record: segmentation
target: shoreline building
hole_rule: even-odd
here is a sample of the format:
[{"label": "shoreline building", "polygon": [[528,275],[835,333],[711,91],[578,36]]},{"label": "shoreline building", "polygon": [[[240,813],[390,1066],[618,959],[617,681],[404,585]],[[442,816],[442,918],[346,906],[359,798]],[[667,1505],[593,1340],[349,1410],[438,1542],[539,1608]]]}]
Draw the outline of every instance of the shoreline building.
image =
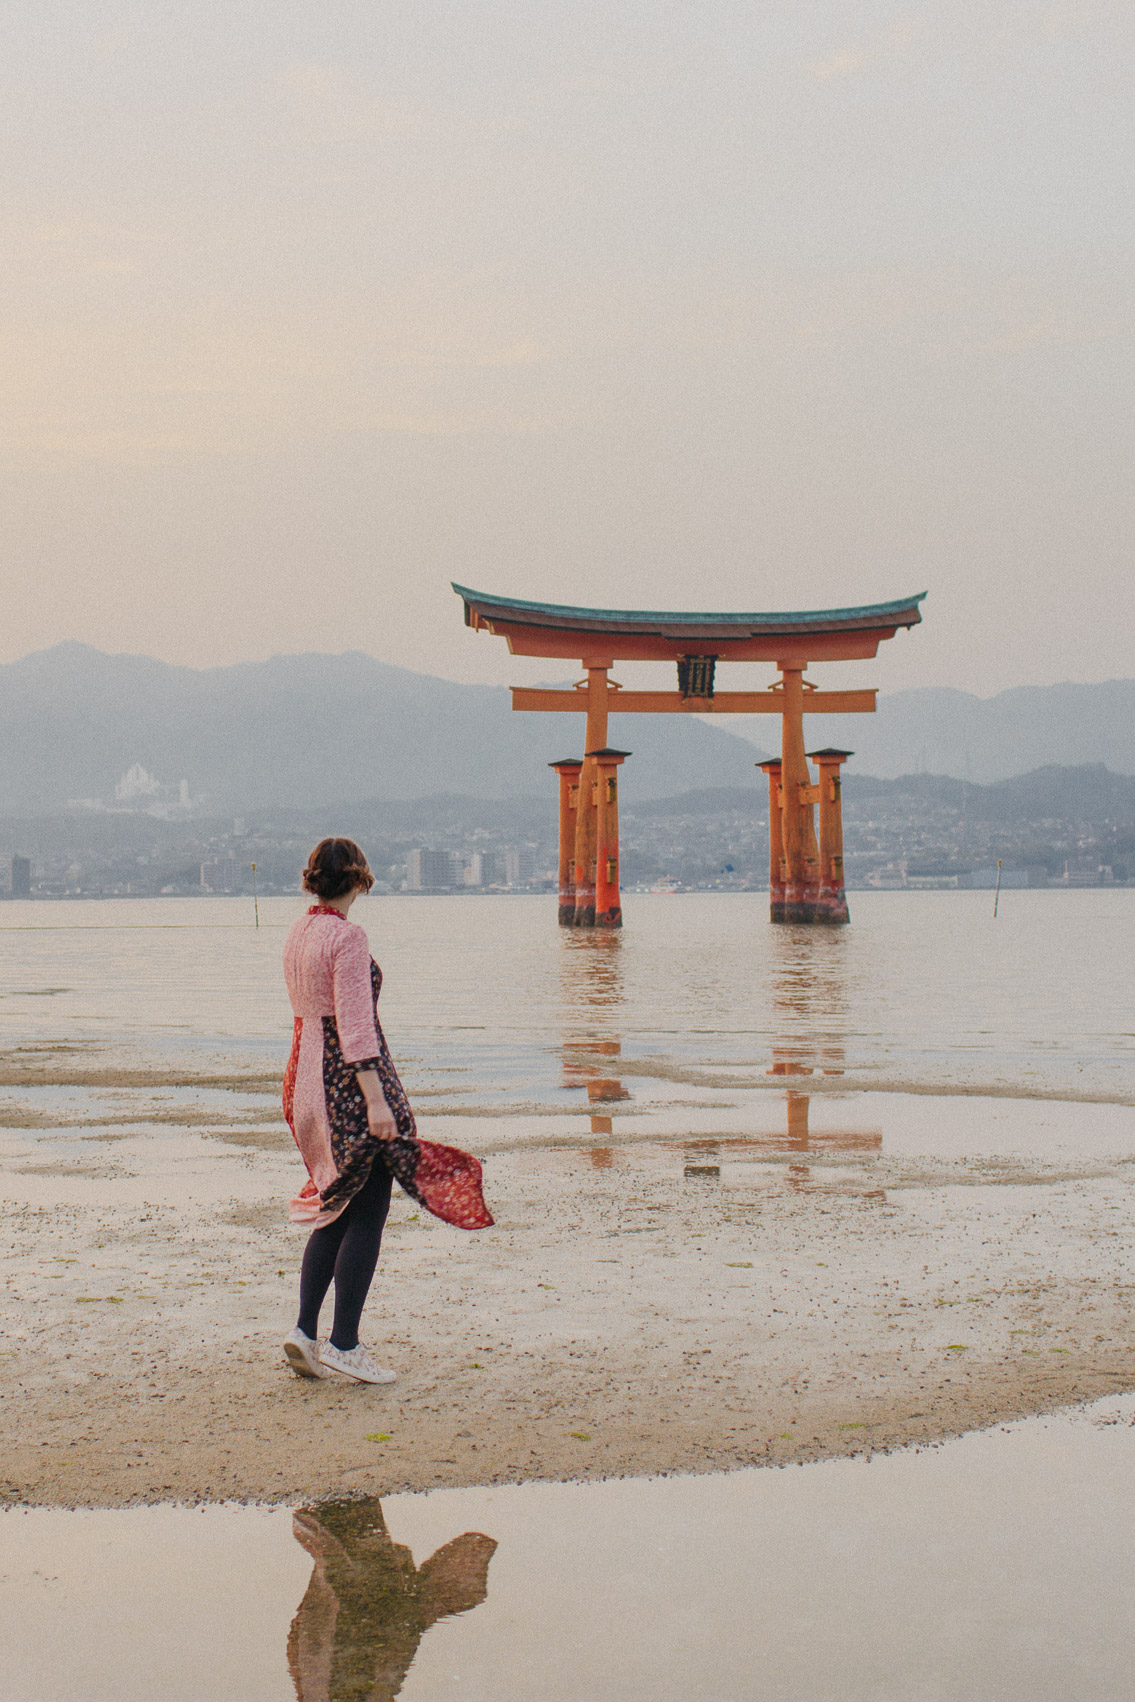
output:
[{"label": "shoreline building", "polygon": [[238,877],[235,856],[231,853],[226,856],[206,861],[200,865],[199,876],[199,885],[204,892],[215,895],[236,893],[238,886]]},{"label": "shoreline building", "polygon": [[470,888],[483,889],[490,888],[501,881],[501,859],[495,851],[475,851],[468,856],[464,874],[464,884]]},{"label": "shoreline building", "polygon": [[454,855],[450,852],[418,848],[410,852],[407,868],[407,885],[409,890],[428,892],[450,891],[455,889],[457,882]]}]

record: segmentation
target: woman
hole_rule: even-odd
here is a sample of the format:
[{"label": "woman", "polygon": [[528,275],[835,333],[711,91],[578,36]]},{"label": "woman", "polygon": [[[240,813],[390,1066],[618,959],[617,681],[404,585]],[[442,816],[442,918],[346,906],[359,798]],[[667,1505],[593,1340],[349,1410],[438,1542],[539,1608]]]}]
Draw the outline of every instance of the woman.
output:
[{"label": "woman", "polygon": [[[358,1337],[359,1324],[376,1265],[394,1177],[425,1208],[461,1228],[487,1227],[493,1221],[483,1202],[479,1161],[457,1150],[418,1140],[414,1117],[386,1047],[375,1009],[383,976],[370,955],[365,930],[347,920],[352,903],[374,884],[365,857],[355,841],[329,837],[316,846],[303,873],[303,887],[318,900],[290,929],[284,952],[285,977],[295,1017],[293,1044],[284,1082],[284,1113],[308,1170],[308,1181],[290,1208],[291,1220],[313,1225],[301,1268],[299,1318],[283,1346],[289,1364],[300,1377],[323,1377],[329,1368],[365,1383],[393,1383],[396,1373],[378,1365]],[[333,1279],[335,1284],[334,1322],[328,1343],[318,1342],[318,1314]]]}]

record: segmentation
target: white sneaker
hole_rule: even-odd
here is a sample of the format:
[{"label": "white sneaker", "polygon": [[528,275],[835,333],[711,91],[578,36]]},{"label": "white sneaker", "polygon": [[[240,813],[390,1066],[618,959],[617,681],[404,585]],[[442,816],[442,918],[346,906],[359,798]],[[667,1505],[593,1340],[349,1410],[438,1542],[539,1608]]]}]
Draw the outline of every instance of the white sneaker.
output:
[{"label": "white sneaker", "polygon": [[373,1384],[389,1384],[396,1381],[396,1373],[392,1370],[378,1366],[367,1348],[361,1343],[351,1350],[338,1350],[330,1341],[320,1348],[320,1361],[323,1366],[339,1372],[358,1381]]},{"label": "white sneaker", "polygon": [[309,1378],[323,1378],[326,1374],[320,1362],[320,1351],[318,1341],[308,1337],[296,1326],[286,1338],[283,1345],[286,1358],[293,1371],[299,1376]]}]

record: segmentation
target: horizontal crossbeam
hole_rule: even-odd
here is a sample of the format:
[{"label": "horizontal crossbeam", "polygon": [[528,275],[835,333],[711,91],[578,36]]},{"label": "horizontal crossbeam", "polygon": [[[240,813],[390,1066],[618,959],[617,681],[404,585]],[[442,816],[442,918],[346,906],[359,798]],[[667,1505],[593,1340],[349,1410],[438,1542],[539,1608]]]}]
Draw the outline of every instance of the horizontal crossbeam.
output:
[{"label": "horizontal crossbeam", "polygon": [[[613,689],[607,694],[608,713],[782,714],[784,698],[780,689],[751,692],[718,691],[712,698],[684,697],[679,693]],[[589,705],[586,690],[512,687],[512,710],[586,714]],[[876,689],[842,691],[806,690],[803,695],[804,713],[873,713],[876,709]]]}]

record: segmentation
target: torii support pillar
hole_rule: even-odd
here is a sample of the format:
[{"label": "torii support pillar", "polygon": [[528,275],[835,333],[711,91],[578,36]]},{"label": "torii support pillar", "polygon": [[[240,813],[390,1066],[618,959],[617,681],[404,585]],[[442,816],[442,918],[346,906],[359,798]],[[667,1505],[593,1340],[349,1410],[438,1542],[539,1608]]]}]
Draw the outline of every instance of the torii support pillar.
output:
[{"label": "torii support pillar", "polygon": [[606,748],[586,754],[596,760],[596,857],[594,926],[606,929],[622,928],[622,920],[619,878],[619,849],[617,771],[629,752]]},{"label": "torii support pillar", "polygon": [[849,913],[844,884],[841,785],[840,768],[853,752],[827,748],[807,754],[818,766],[819,816],[819,845],[821,868],[821,881],[816,921],[837,924],[848,923]]},{"label": "torii support pillar", "polygon": [[573,927],[575,912],[575,848],[577,809],[582,760],[573,758],[549,764],[559,776],[559,858],[558,865],[559,925]]},{"label": "torii support pillar", "polygon": [[784,922],[785,886],[782,823],[781,779],[782,765],[779,758],[757,765],[769,778],[769,843],[770,847],[769,870],[770,919],[774,923]]},{"label": "torii support pillar", "polygon": [[803,729],[805,662],[791,660],[777,662],[782,676],[782,733],[781,820],[785,874],[784,921],[794,923],[812,923],[819,920],[820,858],[815,832],[813,804],[818,801],[818,789],[813,786],[805,752]]},{"label": "torii support pillar", "polygon": [[588,665],[586,680],[586,731],[585,754],[579,778],[573,875],[575,905],[572,926],[591,927],[595,925],[597,826],[597,770],[595,752],[606,747],[608,716],[608,672],[612,662],[596,660]]}]

